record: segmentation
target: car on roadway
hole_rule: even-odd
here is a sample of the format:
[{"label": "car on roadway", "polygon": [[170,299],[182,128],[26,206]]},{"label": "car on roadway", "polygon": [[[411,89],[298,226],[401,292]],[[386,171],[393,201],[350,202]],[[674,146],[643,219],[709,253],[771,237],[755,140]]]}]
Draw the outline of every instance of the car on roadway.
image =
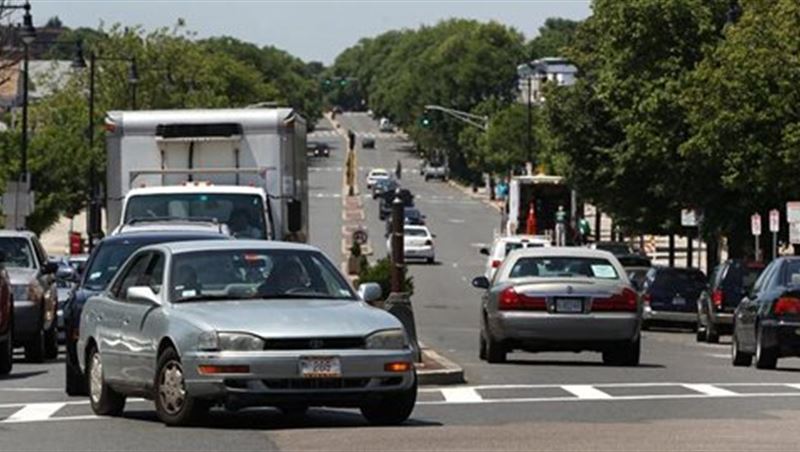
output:
[{"label": "car on roadway", "polygon": [[274,406],[291,415],[301,415],[311,406],[358,407],[369,422],[376,424],[399,424],[407,419],[415,406],[417,388],[412,349],[401,322],[388,312],[368,305],[381,297],[381,289],[375,282],[362,285],[358,295],[333,263],[315,247],[295,243],[264,241],[199,241],[145,246],[131,256],[102,295],[90,298],[83,310],[78,344],[80,365],[89,377],[90,405],[97,415],[121,415],[127,396],[153,397],[158,418],[168,425],[187,425],[202,416],[213,404],[235,409],[251,406]]},{"label": "car on roadway", "polygon": [[646,256],[638,254],[619,255],[617,258],[625,270],[632,284],[637,291],[641,291],[647,274],[652,267],[652,261]]},{"label": "car on roadway", "polygon": [[425,165],[422,170],[422,174],[426,182],[432,179],[439,179],[445,181],[447,181],[449,177],[449,170],[446,164],[442,162],[434,162],[429,161]]},{"label": "car on roadway", "polygon": [[403,204],[404,208],[413,207],[414,205],[414,195],[407,189],[400,188],[392,192],[386,192],[380,197],[379,204],[379,219],[383,221],[391,217],[392,205],[394,199],[399,197]]},{"label": "car on roadway", "polygon": [[77,273],[77,275],[81,275],[83,272],[88,261],[89,254],[85,253],[78,254],[74,254],[68,255],[66,259],[68,263]]},{"label": "car on roadway", "polygon": [[90,256],[86,265],[86,270],[81,276],[66,302],[63,311],[66,356],[65,361],[65,392],[69,395],[86,395],[86,380],[78,365],[77,342],[80,329],[80,318],[84,305],[89,298],[104,292],[120,267],[130,255],[141,247],[166,242],[176,242],[196,240],[221,240],[230,239],[229,235],[211,229],[189,228],[182,221],[172,225],[162,224],[159,229],[147,228],[129,228],[116,235],[106,237],[96,245]]},{"label": "car on roadway", "polygon": [[765,267],[765,263],[740,259],[730,259],[716,267],[712,273],[708,289],[704,291],[698,299],[697,320],[697,342],[717,343],[721,334],[731,334],[733,322],[733,314],[741,300],[746,296]]},{"label": "car on roadway", "polygon": [[57,314],[57,292],[54,275],[58,268],[57,264],[51,263],[37,237],[33,232],[2,230],[0,234],[0,250],[5,256],[4,266],[10,278],[14,301],[14,345],[24,347],[26,361],[40,363],[48,359],[56,359],[58,352]]},{"label": "car on roadway", "polygon": [[364,149],[374,149],[376,145],[376,140],[374,136],[372,135],[363,135],[361,139],[361,147]]},{"label": "car on roadway", "polygon": [[491,282],[483,275],[472,280],[473,286],[484,290],[481,306],[480,347],[479,357],[491,363],[504,363],[508,353],[518,350],[531,352],[562,351],[578,352],[587,350],[601,352],[604,365],[636,366],[640,360],[641,304],[621,265],[612,254],[604,251],[570,247],[520,248],[508,255]]},{"label": "car on roadway", "polygon": [[642,286],[642,297],[644,306],[643,317],[643,328],[646,329],[653,325],[686,326],[696,327],[697,318],[697,301],[701,294],[706,288],[706,276],[701,270],[693,268],[676,268],[660,266],[655,266],[648,271]]},{"label": "car on roadway", "polygon": [[734,313],[731,353],[733,366],[749,366],[755,357],[755,366],[760,369],[775,369],[780,358],[800,356],[800,279],[800,257],[793,256],[776,258],[761,273],[751,289],[740,302]]},{"label": "car on roadway", "polygon": [[372,187],[372,198],[377,199],[381,197],[388,192],[393,192],[399,188],[399,184],[393,177],[388,179],[380,179],[375,182]]},{"label": "car on roadway", "polygon": [[[403,232],[404,232],[403,243],[404,259],[420,259],[424,260],[429,264],[435,263],[435,246],[434,239],[435,237],[425,225],[404,225]],[[387,249],[390,254],[392,249],[391,242],[391,235],[387,240]]]},{"label": "car on roadway", "polygon": [[617,256],[622,256],[636,254],[636,253],[632,246],[626,242],[606,241],[597,241],[599,242],[594,242],[588,245],[589,249],[594,249],[607,251]]},{"label": "car on roadway", "polygon": [[389,133],[394,132],[394,127],[389,119],[385,117],[384,117],[379,120],[379,130],[380,132]]},{"label": "car on roadway", "polygon": [[10,373],[13,367],[13,348],[14,344],[13,331],[13,312],[14,308],[13,301],[13,292],[8,274],[3,264],[5,260],[5,256],[0,254],[0,375],[6,375]]},{"label": "car on roadway", "polygon": [[391,179],[391,174],[386,170],[382,168],[373,168],[368,174],[366,180],[367,189],[371,189],[375,183],[379,180]]},{"label": "car on roadway", "polygon": [[311,153],[313,157],[324,157],[328,158],[330,155],[330,146],[326,143],[313,143],[309,145],[311,148]]},{"label": "car on roadway", "polygon": [[488,256],[485,266],[484,276],[491,281],[496,271],[500,266],[508,254],[514,250],[524,248],[532,248],[551,247],[551,241],[545,237],[532,235],[511,235],[509,236],[503,236],[496,238],[490,248],[483,247],[479,250],[481,254]]}]

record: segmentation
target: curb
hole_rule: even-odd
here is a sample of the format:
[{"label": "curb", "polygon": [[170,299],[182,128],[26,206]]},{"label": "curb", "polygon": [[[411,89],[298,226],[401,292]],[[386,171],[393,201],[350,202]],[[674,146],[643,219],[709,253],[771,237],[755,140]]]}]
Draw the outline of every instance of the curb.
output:
[{"label": "curb", "polygon": [[419,345],[422,350],[423,362],[427,359],[435,363],[440,369],[421,370],[418,368],[417,372],[418,384],[427,386],[450,385],[454,385],[466,383],[464,376],[464,372],[462,367],[432,349],[426,347],[422,344]]}]

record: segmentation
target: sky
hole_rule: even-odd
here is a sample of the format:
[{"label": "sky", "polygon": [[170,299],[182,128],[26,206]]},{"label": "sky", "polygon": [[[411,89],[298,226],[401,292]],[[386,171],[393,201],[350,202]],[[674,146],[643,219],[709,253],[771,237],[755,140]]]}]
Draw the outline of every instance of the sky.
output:
[{"label": "sky", "polygon": [[340,52],[356,43],[360,38],[374,36],[391,29],[416,28],[423,24],[431,25],[443,19],[457,17],[486,21],[493,20],[514,27],[528,38],[533,38],[547,17],[582,19],[590,14],[589,0],[467,1],[426,1],[416,0],[396,1],[267,0],[30,0],[35,24],[41,26],[52,16],[58,16],[67,27],[76,28],[81,26],[92,27],[117,23],[128,26],[141,25],[147,30],[165,26],[173,26],[180,17],[186,21],[188,29],[197,32],[200,38],[224,35],[231,36],[260,45],[273,45],[307,61],[320,61],[329,65]]}]

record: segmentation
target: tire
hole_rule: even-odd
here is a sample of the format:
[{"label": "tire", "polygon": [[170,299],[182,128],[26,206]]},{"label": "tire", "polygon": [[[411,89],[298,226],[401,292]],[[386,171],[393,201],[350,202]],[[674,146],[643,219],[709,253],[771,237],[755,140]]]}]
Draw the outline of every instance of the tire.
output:
[{"label": "tire", "polygon": [[74,366],[72,366],[67,363],[65,366],[65,391],[68,396],[87,396],[88,392],[86,379],[79,369]]},{"label": "tire", "polygon": [[186,393],[182,367],[179,356],[173,348],[166,348],[159,357],[155,379],[155,392],[154,396],[157,414],[160,420],[169,426],[177,426],[190,425],[203,417],[210,407],[209,402],[192,397]]},{"label": "tire", "polygon": [[13,327],[9,325],[9,330],[8,335],[5,341],[0,342],[0,375],[8,375],[11,371],[13,367],[13,339],[12,337]]},{"label": "tire", "polygon": [[92,409],[95,414],[105,416],[121,416],[126,402],[126,397],[115,390],[105,383],[102,365],[102,358],[96,347],[92,347],[87,355],[87,374],[89,377],[89,398]]},{"label": "tire", "polygon": [[749,367],[752,362],[752,355],[745,352],[741,350],[738,343],[735,327],[732,335],[731,346],[731,357],[733,366],[738,367]]},{"label": "tire", "polygon": [[25,357],[28,362],[35,363],[43,363],[45,359],[45,332],[41,330],[37,333],[35,338],[25,343],[24,348]]},{"label": "tire", "polygon": [[428,182],[430,179],[430,177],[426,175],[425,178],[425,182]]},{"label": "tire", "polygon": [[487,361],[487,345],[485,337],[483,331],[480,332],[479,341],[479,359],[483,361]]},{"label": "tire", "polygon": [[649,322],[644,320],[643,320],[641,324],[641,329],[642,331],[646,331],[650,330],[651,327]]},{"label": "tire", "polygon": [[397,425],[401,424],[407,420],[413,411],[416,402],[417,394],[417,379],[415,374],[412,387],[404,391],[384,396],[376,403],[371,403],[363,405],[360,409],[362,414],[370,424],[387,426],[388,425]]},{"label": "tire", "polygon": [[602,352],[602,360],[605,365],[616,366],[638,366],[640,362],[641,350],[641,340],[639,336],[633,341],[622,344],[614,349],[608,350]]},{"label": "tire", "polygon": [[426,259],[427,264],[434,264],[435,262],[435,258],[433,257],[431,257]]},{"label": "tire", "polygon": [[48,360],[55,360],[58,356],[58,333],[55,318],[52,323],[51,328],[44,333],[44,358]]},{"label": "tire", "polygon": [[709,321],[705,329],[704,334],[704,338],[706,342],[711,343],[719,343],[719,333],[717,329],[712,322]]},{"label": "tire", "polygon": [[766,348],[763,344],[763,328],[758,328],[756,335],[756,343],[755,364],[757,369],[775,369],[778,361],[778,349],[775,347]]},{"label": "tire", "polygon": [[700,343],[705,342],[705,330],[700,327],[702,326],[698,325],[698,326],[696,334],[696,342]]},{"label": "tire", "polygon": [[486,344],[486,358],[487,362],[492,364],[499,363],[505,363],[507,358],[508,351],[504,344],[501,343],[492,339],[490,334],[487,331]]}]

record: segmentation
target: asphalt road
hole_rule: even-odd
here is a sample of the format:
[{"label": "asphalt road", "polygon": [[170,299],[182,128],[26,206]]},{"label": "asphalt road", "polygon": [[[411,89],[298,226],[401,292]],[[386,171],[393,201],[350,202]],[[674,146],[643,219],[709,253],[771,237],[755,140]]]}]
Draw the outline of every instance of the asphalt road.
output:
[{"label": "asphalt road", "polygon": [[[36,366],[18,361],[11,376],[0,379],[0,450],[504,450],[795,450],[800,440],[797,424],[800,419],[800,359],[781,360],[775,372],[730,366],[728,337],[719,345],[696,344],[692,333],[681,331],[646,332],[644,336],[642,365],[635,368],[604,367],[598,354],[512,354],[507,365],[488,365],[477,360],[479,293],[468,284],[472,277],[482,272],[484,261],[477,248],[490,241],[499,221],[497,210],[442,182],[424,182],[415,171],[418,163],[401,137],[379,133],[374,121],[362,114],[344,114],[340,119],[342,127],[377,136],[377,149],[359,150],[360,184],[371,167],[393,169],[399,159],[404,170],[401,183],[417,195],[416,201],[437,237],[437,263],[410,265],[415,287],[413,302],[420,339],[465,368],[468,384],[456,387],[422,389],[413,418],[402,428],[369,428],[355,411],[313,409],[305,420],[291,423],[269,408],[231,413],[215,410],[202,426],[193,428],[166,428],[157,421],[150,402],[130,401],[123,418],[95,418],[85,398],[68,398],[63,392],[63,361]],[[309,139],[329,142],[335,149],[329,159],[314,159],[310,173],[311,238],[334,260],[341,260],[341,193],[344,140],[326,122]],[[377,218],[377,203],[368,198],[364,202],[374,258],[386,253],[384,226]]]}]

